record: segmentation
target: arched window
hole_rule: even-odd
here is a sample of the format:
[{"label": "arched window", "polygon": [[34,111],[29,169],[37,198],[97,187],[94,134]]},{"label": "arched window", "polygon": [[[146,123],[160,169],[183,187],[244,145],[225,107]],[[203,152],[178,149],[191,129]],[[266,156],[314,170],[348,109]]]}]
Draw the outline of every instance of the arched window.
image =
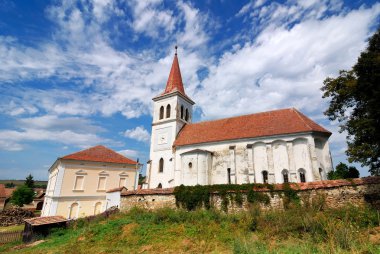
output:
[{"label": "arched window", "polygon": [[193,168],[192,167],[192,162],[189,162],[188,165],[189,169]]},{"label": "arched window", "polygon": [[78,203],[73,203],[70,207],[69,219],[77,218],[78,215],[79,207]]},{"label": "arched window", "polygon": [[306,173],[304,169],[299,169],[299,172],[300,182],[306,182],[306,175],[305,177]]},{"label": "arched window", "polygon": [[162,189],[162,184],[160,182],[157,187],[158,189]]},{"label": "arched window", "polygon": [[160,113],[159,118],[160,120],[164,118],[164,108],[162,105],[160,108]]},{"label": "arched window", "polygon": [[164,161],[162,157],[159,161],[159,172],[163,172],[164,165]]},{"label": "arched window", "polygon": [[268,172],[266,171],[262,171],[263,183],[266,183],[264,184],[268,183]]},{"label": "arched window", "polygon": [[284,169],[282,172],[283,177],[283,181],[284,183],[288,183],[289,181],[289,175],[288,170]]},{"label": "arched window", "polygon": [[101,207],[102,203],[101,202],[97,202],[94,207],[94,215],[100,214],[101,212]]},{"label": "arched window", "polygon": [[323,171],[323,170],[324,169],[320,168],[319,169],[320,180],[324,180],[323,174],[324,176]]},{"label": "arched window", "polygon": [[170,118],[171,111],[171,107],[169,103],[166,108],[166,118]]},{"label": "arched window", "polygon": [[182,120],[183,118],[184,112],[184,108],[182,104],[181,106],[181,107],[180,111],[181,109],[180,116]]},{"label": "arched window", "polygon": [[189,117],[189,113],[187,108],[185,111],[185,120],[188,121]]}]

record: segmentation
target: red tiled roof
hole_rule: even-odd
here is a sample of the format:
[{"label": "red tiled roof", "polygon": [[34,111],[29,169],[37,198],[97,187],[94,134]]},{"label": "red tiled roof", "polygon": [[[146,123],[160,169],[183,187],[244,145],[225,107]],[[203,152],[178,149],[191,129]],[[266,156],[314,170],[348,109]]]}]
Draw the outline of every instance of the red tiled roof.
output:
[{"label": "red tiled roof", "polygon": [[113,150],[101,145],[99,145],[68,155],[66,155],[60,159],[75,160],[85,161],[102,162],[116,163],[125,164],[137,164],[137,162],[126,157],[113,151]]},{"label": "red tiled roof", "polygon": [[[351,186],[371,184],[380,184],[380,177],[367,177],[351,179],[328,180],[311,182],[301,183],[290,183],[290,187],[293,189],[302,191],[304,190],[323,189],[346,186]],[[128,191],[121,195],[123,196],[138,195],[168,195],[174,193],[174,188],[165,188],[163,189],[147,189]],[[267,192],[272,190],[262,185],[263,186],[254,188],[254,190],[260,192]],[[280,191],[284,190],[284,184],[273,184],[274,191]],[[232,189],[231,192],[235,192]]]},{"label": "red tiled roof", "polygon": [[331,132],[322,127],[304,115],[294,108],[283,109],[229,118],[211,121],[207,121],[198,123],[185,125],[179,133],[174,143],[174,146],[181,146],[193,144],[231,140],[246,138],[250,138],[270,136],[306,132],[319,132],[330,136]]},{"label": "red tiled roof", "polygon": [[184,95],[185,95],[185,93],[181,75],[181,73],[178,60],[177,53],[175,53],[175,54],[170,72],[169,77],[167,81],[166,88],[163,94],[167,94],[172,92],[177,91]]},{"label": "red tiled roof", "polygon": [[171,194],[174,192],[174,188],[166,188],[160,189],[162,188],[158,188],[156,189],[141,189],[128,191],[124,193],[120,194],[123,196],[138,195],[143,195],[160,194],[164,195],[167,194]]},{"label": "red tiled roof", "polygon": [[123,187],[119,187],[107,190],[106,193],[121,192],[123,190],[127,191],[128,189],[126,187],[122,186]]},{"label": "red tiled roof", "polygon": [[5,198],[6,196],[5,185],[4,184],[0,184],[0,198]]},{"label": "red tiled roof", "polygon": [[25,219],[24,221],[34,226],[38,226],[41,225],[57,223],[69,221],[67,219],[62,216],[48,216],[46,217],[37,217],[29,219]]},{"label": "red tiled roof", "polygon": [[15,188],[5,188],[5,195],[7,198],[12,196],[13,192],[17,189]]}]

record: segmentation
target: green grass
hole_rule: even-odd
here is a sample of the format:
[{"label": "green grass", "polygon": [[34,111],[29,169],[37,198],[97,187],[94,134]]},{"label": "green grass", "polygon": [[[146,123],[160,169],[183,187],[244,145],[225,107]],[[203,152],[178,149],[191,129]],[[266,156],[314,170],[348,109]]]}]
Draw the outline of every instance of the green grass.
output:
[{"label": "green grass", "polygon": [[0,232],[5,232],[16,231],[20,231],[24,229],[24,224],[19,224],[21,225],[16,225],[8,226],[0,227]]},{"label": "green grass", "polygon": [[185,211],[181,210],[161,209],[153,212],[149,212],[139,209],[134,209],[127,213],[114,214],[109,219],[100,219],[90,223],[80,220],[69,229],[56,231],[42,243],[36,246],[16,250],[12,249],[14,245],[0,247],[1,250],[11,253],[117,253],[303,253],[380,253],[380,243],[370,242],[369,236],[379,225],[378,212],[369,209],[350,207],[337,210],[329,210],[319,211],[315,209],[294,207],[284,211],[273,211],[263,212],[253,207],[249,212],[245,213],[227,215],[218,211],[208,210]]}]

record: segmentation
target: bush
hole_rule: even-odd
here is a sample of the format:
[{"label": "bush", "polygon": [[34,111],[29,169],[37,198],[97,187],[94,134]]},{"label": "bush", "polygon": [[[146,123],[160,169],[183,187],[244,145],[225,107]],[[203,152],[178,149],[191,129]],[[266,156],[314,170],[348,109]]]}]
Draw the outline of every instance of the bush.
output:
[{"label": "bush", "polygon": [[34,191],[30,188],[24,185],[20,185],[22,186],[17,187],[15,191],[13,193],[11,198],[11,202],[16,205],[21,207],[25,204],[28,204],[32,202],[35,194],[34,195]]}]

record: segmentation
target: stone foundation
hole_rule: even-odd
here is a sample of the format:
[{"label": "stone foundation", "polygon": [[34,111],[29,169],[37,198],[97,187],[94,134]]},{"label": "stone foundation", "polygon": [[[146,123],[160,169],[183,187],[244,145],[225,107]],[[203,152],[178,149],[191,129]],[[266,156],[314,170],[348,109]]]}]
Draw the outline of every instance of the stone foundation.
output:
[{"label": "stone foundation", "polygon": [[[363,206],[367,204],[379,210],[380,210],[380,177],[368,177],[349,180],[336,180],[312,182],[295,184],[291,184],[292,189],[297,190],[302,205],[322,206],[325,208],[337,208],[348,205]],[[130,191],[122,194],[120,206],[121,210],[128,211],[133,207],[137,207],[145,209],[152,210],[165,207],[176,208],[176,202],[173,187],[166,189],[154,189]],[[272,191],[268,189],[258,189],[257,191],[269,196],[270,202],[268,205],[262,204],[258,204],[263,210],[274,209],[284,209],[284,201],[286,198],[282,184],[277,184]],[[243,202],[241,207],[234,202],[230,202],[227,208],[229,212],[247,211],[252,204],[247,202],[245,193],[243,193]],[[222,209],[222,197],[217,193],[211,193],[211,205],[217,209]],[[232,191],[231,195],[235,195]]]}]

